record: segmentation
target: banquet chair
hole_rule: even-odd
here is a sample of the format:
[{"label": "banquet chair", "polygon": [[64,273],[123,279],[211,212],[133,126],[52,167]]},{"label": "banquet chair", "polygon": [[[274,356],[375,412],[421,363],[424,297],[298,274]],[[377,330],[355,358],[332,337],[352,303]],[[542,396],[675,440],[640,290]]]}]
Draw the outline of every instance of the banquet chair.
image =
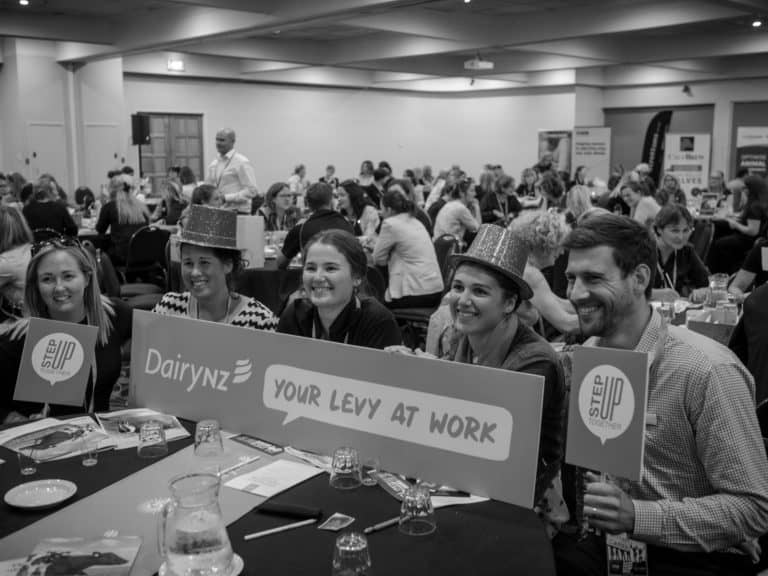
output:
[{"label": "banquet chair", "polygon": [[382,275],[376,267],[370,265],[367,267],[366,280],[362,289],[363,294],[377,299],[383,304],[385,300],[386,284]]},{"label": "banquet chair", "polygon": [[715,227],[711,221],[707,220],[697,220],[695,224],[694,229],[689,238],[689,242],[693,247],[696,253],[703,262],[707,262],[707,257],[714,237]]},{"label": "banquet chair", "polygon": [[459,243],[456,237],[449,234],[445,234],[435,240],[434,245],[439,267],[445,284],[449,283],[452,271],[451,256],[457,252],[459,248]]},{"label": "banquet chair", "polygon": [[63,234],[58,231],[50,228],[37,228],[32,230],[34,242],[44,242],[49,240],[53,240],[57,239],[62,238]]},{"label": "banquet chair", "polygon": [[147,226],[136,231],[131,238],[129,243],[125,269],[123,274],[126,282],[121,289],[121,297],[129,297],[163,292],[167,282],[165,264],[166,260],[165,249],[170,235],[168,231],[152,226]]}]

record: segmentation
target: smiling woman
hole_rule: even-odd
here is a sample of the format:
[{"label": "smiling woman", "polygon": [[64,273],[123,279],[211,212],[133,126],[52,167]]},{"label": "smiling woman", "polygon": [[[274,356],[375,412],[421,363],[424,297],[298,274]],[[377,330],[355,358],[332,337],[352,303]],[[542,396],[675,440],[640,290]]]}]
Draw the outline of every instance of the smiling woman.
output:
[{"label": "smiling woman", "polygon": [[181,244],[181,273],[186,292],[180,293],[168,292],[152,311],[159,314],[185,316],[196,319],[229,324],[241,327],[273,331],[278,321],[269,309],[257,300],[237,294],[231,288],[232,280],[243,267],[242,255],[236,244],[237,215],[234,211],[194,205],[190,209],[187,225],[182,231]]},{"label": "smiling woman", "polygon": [[360,288],[364,284],[367,271],[367,257],[358,239],[348,232],[340,230],[327,230],[314,236],[306,245],[303,274],[303,286],[307,297],[294,300],[281,315],[278,332],[372,348],[382,349],[388,346],[401,344],[402,340],[399,329],[392,313],[374,298],[364,298],[359,295]]},{"label": "smiling woman", "polygon": [[120,300],[112,301],[100,295],[95,264],[87,251],[74,239],[63,237],[36,243],[32,247],[32,257],[27,272],[25,292],[25,305],[29,316],[94,326],[99,329],[95,351],[96,366],[89,379],[84,405],[77,407],[51,405],[46,408],[39,404],[13,401],[14,385],[17,379],[25,338],[26,319],[8,327],[0,338],[0,372],[4,376],[0,396],[0,421],[18,421],[37,414],[52,416],[93,410],[108,411],[111,391],[120,374],[122,357],[121,349],[131,338],[131,309]]}]

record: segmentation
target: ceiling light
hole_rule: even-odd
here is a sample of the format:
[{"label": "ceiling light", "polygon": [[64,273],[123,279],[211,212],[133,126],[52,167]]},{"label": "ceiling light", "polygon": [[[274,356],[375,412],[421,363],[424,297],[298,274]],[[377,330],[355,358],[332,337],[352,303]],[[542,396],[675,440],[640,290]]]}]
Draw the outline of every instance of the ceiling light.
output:
[{"label": "ceiling light", "polygon": [[755,19],[752,23],[752,27],[754,28],[758,28],[762,26],[763,24],[762,20],[760,19]]},{"label": "ceiling light", "polygon": [[472,1],[470,0],[464,0],[465,5],[466,4],[468,4]]},{"label": "ceiling light", "polygon": [[185,72],[185,67],[184,60],[179,57],[169,57],[167,63],[167,70],[177,72]]},{"label": "ceiling light", "polygon": [[29,0],[19,0],[19,4],[23,6],[28,6],[29,4]]}]

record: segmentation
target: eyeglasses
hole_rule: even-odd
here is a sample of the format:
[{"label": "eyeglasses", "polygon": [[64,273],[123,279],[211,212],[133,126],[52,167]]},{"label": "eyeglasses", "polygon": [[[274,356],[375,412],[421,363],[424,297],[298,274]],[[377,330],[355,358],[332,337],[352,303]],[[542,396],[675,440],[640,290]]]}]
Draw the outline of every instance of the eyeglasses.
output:
[{"label": "eyeglasses", "polygon": [[47,248],[59,248],[76,247],[81,248],[82,246],[78,239],[64,235],[47,238],[33,243],[31,247],[31,256],[33,257]]}]

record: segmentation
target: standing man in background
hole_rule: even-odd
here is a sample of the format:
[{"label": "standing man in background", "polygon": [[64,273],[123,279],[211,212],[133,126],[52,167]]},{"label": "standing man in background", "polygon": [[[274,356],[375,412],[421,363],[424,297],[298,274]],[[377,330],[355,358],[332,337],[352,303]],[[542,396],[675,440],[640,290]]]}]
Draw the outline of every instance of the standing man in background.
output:
[{"label": "standing man in background", "polygon": [[209,165],[207,183],[214,185],[224,199],[224,208],[231,209],[243,214],[251,214],[251,201],[258,193],[254,168],[247,158],[234,150],[235,132],[228,127],[219,131],[216,135],[216,146],[219,156]]}]

